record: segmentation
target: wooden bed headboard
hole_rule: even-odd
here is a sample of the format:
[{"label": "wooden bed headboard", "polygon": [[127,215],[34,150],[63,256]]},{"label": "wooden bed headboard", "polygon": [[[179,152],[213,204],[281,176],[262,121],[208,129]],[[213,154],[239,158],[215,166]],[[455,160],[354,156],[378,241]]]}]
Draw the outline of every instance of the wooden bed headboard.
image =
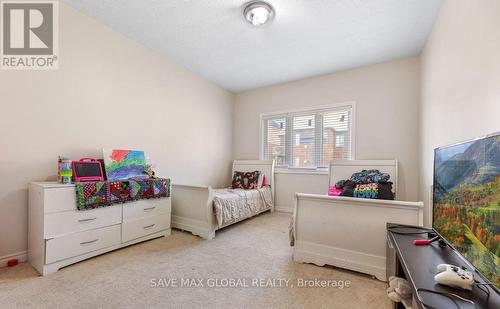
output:
[{"label": "wooden bed headboard", "polygon": [[390,179],[393,183],[393,192],[397,198],[398,174],[398,160],[334,160],[330,162],[329,175],[329,185],[333,185],[340,180],[349,179],[353,173],[359,172],[363,170],[376,169],[383,173],[387,173],[390,175]]},{"label": "wooden bed headboard", "polygon": [[271,186],[272,195],[274,200],[275,193],[274,176],[274,160],[234,160],[232,169],[231,180],[235,171],[241,171],[245,172],[254,171],[259,171],[265,175],[266,179],[266,183]]}]

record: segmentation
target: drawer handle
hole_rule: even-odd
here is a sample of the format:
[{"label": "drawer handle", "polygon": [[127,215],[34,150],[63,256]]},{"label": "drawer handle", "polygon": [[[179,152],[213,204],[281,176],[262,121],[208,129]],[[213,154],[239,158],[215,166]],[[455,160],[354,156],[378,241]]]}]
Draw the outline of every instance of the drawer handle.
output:
[{"label": "drawer handle", "polygon": [[79,245],[85,245],[93,243],[98,241],[100,239],[95,239],[93,240],[79,243],[81,244]]},{"label": "drawer handle", "polygon": [[145,208],[142,210],[147,211],[152,210],[156,208],[157,207],[147,207],[149,208]]},{"label": "drawer handle", "polygon": [[81,219],[77,221],[79,222],[87,222],[92,221],[98,219],[95,217],[93,218]]},{"label": "drawer handle", "polygon": [[150,224],[152,225],[144,226],[143,229],[148,229],[153,227],[157,224]]}]

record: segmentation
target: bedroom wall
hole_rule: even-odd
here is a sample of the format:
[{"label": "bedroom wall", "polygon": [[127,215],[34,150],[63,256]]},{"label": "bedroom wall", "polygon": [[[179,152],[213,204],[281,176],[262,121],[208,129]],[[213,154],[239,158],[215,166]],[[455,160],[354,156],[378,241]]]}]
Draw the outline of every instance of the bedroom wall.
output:
[{"label": "bedroom wall", "polygon": [[441,8],[439,15],[421,56],[421,76],[422,96],[420,112],[421,161],[420,168],[420,198],[426,202],[426,223],[431,224],[430,187],[433,180],[433,152],[434,148],[500,131],[500,60],[500,1],[494,0],[471,1],[467,0],[446,0]]},{"label": "bedroom wall", "polygon": [[[400,181],[398,190],[400,199],[414,201],[418,199],[418,121],[417,117],[420,87],[419,58],[409,58],[401,60],[369,66],[342,72],[259,89],[235,95],[234,115],[233,152],[235,159],[253,159],[259,157],[260,129],[259,117],[261,113],[350,101],[356,101],[356,134],[355,138],[356,148],[356,159],[398,159],[400,163],[399,176]],[[328,176],[324,174],[307,174],[285,173],[276,175],[276,205],[279,210],[291,210],[293,206],[294,192],[317,193],[325,193],[328,185]]]},{"label": "bedroom wall", "polygon": [[49,179],[55,177],[57,155],[65,155],[75,159],[83,157],[100,157],[102,147],[112,147],[144,149],[160,175],[170,177],[176,182],[223,185],[229,182],[232,154],[232,115],[233,95],[219,87],[197,76],[176,64],[113,31],[102,24],[81,14],[60,2],[60,69],[55,71],[0,71],[0,106],[4,111],[0,112],[0,175],[0,263],[12,255],[23,254],[27,246],[27,187],[29,182]]}]

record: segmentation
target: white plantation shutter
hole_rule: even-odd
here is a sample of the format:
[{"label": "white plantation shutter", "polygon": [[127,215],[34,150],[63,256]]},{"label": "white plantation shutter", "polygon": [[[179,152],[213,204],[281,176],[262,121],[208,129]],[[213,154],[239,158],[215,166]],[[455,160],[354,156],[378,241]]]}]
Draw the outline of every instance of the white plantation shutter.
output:
[{"label": "white plantation shutter", "polygon": [[345,110],[340,110],[322,113],[323,124],[322,127],[322,160],[320,164],[321,167],[328,167],[331,160],[341,160],[352,159],[351,117],[351,109],[343,109]]},{"label": "white plantation shutter", "polygon": [[265,120],[264,134],[265,134],[264,138],[266,142],[264,146],[265,158],[268,159],[275,159],[275,166],[287,166],[286,157],[286,142],[285,138],[286,134],[286,127],[287,119],[283,117],[281,118],[273,118]]},{"label": "white plantation shutter", "polygon": [[328,168],[330,160],[352,159],[353,145],[352,131],[353,105],[344,105],[339,107],[313,109],[304,111],[269,115],[262,115],[263,126],[262,153],[263,159],[274,159],[277,167],[286,168]]},{"label": "white plantation shutter", "polygon": [[293,117],[292,138],[292,156],[291,167],[316,167],[316,150],[315,117],[314,113],[309,115],[299,116]]}]

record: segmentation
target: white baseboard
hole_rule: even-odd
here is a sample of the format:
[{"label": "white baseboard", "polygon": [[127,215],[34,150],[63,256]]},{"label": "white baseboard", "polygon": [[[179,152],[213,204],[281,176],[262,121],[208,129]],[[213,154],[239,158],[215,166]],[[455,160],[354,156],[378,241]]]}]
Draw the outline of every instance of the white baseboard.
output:
[{"label": "white baseboard", "polygon": [[275,205],[274,210],[278,212],[293,213],[293,207],[280,206],[276,206]]},{"label": "white baseboard", "polygon": [[7,255],[0,257],[0,267],[5,267],[7,266],[7,262],[12,259],[17,259],[19,263],[26,262],[27,260],[27,251],[23,251],[21,252],[16,253],[8,255]]}]

